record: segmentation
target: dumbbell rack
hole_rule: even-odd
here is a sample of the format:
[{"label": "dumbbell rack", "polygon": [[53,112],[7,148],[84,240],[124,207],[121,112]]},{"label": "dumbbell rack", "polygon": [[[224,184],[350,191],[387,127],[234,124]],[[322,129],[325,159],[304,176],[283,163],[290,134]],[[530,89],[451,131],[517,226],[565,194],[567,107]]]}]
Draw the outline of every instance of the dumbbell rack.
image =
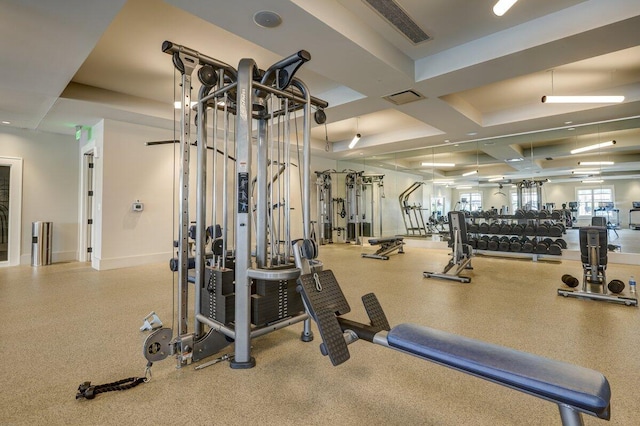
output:
[{"label": "dumbbell rack", "polygon": [[470,234],[469,240],[476,254],[513,258],[529,258],[535,261],[541,259],[558,260],[562,253],[562,249],[566,249],[567,245],[565,240],[560,237],[567,232],[562,220],[561,211],[548,212],[544,209],[540,212],[519,210],[513,215],[498,215],[496,210],[484,212],[474,212],[469,215],[470,223],[467,228]]}]

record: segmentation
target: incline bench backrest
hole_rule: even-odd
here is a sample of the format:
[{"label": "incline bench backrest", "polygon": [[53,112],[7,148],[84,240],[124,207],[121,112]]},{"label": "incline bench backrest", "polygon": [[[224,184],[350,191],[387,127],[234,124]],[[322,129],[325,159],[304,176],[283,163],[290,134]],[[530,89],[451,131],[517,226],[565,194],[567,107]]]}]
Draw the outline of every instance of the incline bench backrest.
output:
[{"label": "incline bench backrest", "polygon": [[[593,265],[593,262],[597,262],[600,266],[605,267],[608,261],[607,256],[608,245],[607,232],[607,227],[592,226],[590,227],[583,227],[579,229],[580,248],[581,254],[581,260],[583,264]],[[599,248],[599,259],[589,259],[590,251],[589,246],[593,245],[597,245]]]},{"label": "incline bench backrest", "polygon": [[463,244],[468,244],[467,229],[464,212],[460,211],[450,211],[448,214],[449,228],[451,240],[455,240],[455,230],[458,229],[460,230],[461,242]]}]

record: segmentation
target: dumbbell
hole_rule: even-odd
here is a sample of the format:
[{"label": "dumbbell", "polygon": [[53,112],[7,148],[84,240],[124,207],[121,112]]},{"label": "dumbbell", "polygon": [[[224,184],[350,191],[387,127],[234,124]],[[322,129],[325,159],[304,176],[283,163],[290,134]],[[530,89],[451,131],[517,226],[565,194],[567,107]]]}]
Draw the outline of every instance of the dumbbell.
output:
[{"label": "dumbbell", "polygon": [[505,223],[501,225],[500,229],[500,233],[504,235],[513,235],[513,232],[511,224]]},{"label": "dumbbell", "polygon": [[552,211],[551,218],[554,220],[561,220],[562,216],[562,215],[561,211],[557,210],[553,210],[555,211]]},{"label": "dumbbell", "polygon": [[568,274],[564,274],[561,279],[563,283],[572,288],[578,287],[579,283],[578,279]]},{"label": "dumbbell", "polygon": [[504,236],[500,239],[499,244],[499,248],[498,246],[499,251],[503,251],[505,252],[510,251],[510,241],[508,237],[506,236]]},{"label": "dumbbell", "polygon": [[488,244],[489,238],[487,235],[483,235],[477,242],[477,249],[482,250],[486,250]]},{"label": "dumbbell", "polygon": [[624,290],[625,286],[624,282],[620,280],[616,279],[614,279],[610,281],[608,285],[608,289],[613,293],[620,293]]},{"label": "dumbbell", "polygon": [[562,249],[567,249],[567,243],[564,239],[560,238],[559,238],[554,241],[554,242],[559,245],[560,245]]},{"label": "dumbbell", "polygon": [[479,229],[479,226],[477,224],[473,223],[468,226],[468,231],[472,233],[478,233]]},{"label": "dumbbell", "polygon": [[526,253],[532,253],[534,249],[534,245],[532,241],[525,237],[524,237],[522,241],[521,252]]},{"label": "dumbbell", "polygon": [[494,222],[494,223],[491,224],[489,228],[489,233],[492,234],[500,234],[500,228],[501,228],[499,223]]},{"label": "dumbbell", "polygon": [[524,230],[524,235],[527,235],[532,236],[536,235],[536,228],[534,224],[532,223],[528,223],[530,224],[525,225]]},{"label": "dumbbell", "polygon": [[515,241],[511,241],[510,243],[510,247],[509,247],[511,252],[520,252],[522,248],[522,244],[518,241],[517,240]]},{"label": "dumbbell", "polygon": [[544,254],[548,253],[548,248],[547,244],[543,241],[538,241],[538,242],[535,246],[534,250],[536,254]]},{"label": "dumbbell", "polygon": [[514,217],[518,219],[522,219],[525,218],[525,214],[524,210],[520,209],[517,209],[514,213]]},{"label": "dumbbell", "polygon": [[499,247],[499,237],[495,236],[492,236],[488,242],[487,247],[488,250],[497,251]]},{"label": "dumbbell", "polygon": [[489,233],[489,224],[485,222],[479,224],[479,232],[483,234],[485,234]]},{"label": "dumbbell", "polygon": [[548,245],[548,253],[551,255],[561,255],[562,253],[562,249],[560,245],[554,242]]},{"label": "dumbbell", "polygon": [[519,224],[517,224],[512,227],[512,234],[515,235],[521,236],[524,235],[524,226]]},{"label": "dumbbell", "polygon": [[548,235],[552,237],[561,237],[563,232],[562,227],[556,224],[552,225],[550,225],[548,229]]},{"label": "dumbbell", "polygon": [[474,237],[472,237],[468,239],[468,241],[469,245],[474,249],[478,248],[477,247],[478,239]]},{"label": "dumbbell", "polygon": [[537,236],[548,236],[549,234],[549,228],[547,224],[539,224],[536,229],[536,231],[535,231]]}]

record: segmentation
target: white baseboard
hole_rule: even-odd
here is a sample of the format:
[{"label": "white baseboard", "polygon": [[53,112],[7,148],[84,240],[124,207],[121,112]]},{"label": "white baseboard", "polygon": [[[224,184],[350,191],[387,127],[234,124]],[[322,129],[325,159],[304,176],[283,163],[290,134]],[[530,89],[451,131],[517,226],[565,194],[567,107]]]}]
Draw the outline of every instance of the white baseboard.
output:
[{"label": "white baseboard", "polygon": [[169,259],[173,256],[171,252],[167,252],[163,253],[159,253],[115,258],[105,258],[99,259],[94,257],[92,261],[92,268],[99,270],[104,270],[124,268],[149,264],[154,263],[166,262],[168,266]]}]

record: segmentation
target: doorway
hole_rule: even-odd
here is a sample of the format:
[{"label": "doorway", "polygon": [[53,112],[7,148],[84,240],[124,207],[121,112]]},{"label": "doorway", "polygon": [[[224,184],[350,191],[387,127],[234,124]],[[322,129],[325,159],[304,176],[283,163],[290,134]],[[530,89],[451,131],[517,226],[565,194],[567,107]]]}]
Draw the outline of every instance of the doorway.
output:
[{"label": "doorway", "polygon": [[22,159],[16,158],[0,157],[0,266],[15,266],[20,264],[21,207],[22,177]]}]

